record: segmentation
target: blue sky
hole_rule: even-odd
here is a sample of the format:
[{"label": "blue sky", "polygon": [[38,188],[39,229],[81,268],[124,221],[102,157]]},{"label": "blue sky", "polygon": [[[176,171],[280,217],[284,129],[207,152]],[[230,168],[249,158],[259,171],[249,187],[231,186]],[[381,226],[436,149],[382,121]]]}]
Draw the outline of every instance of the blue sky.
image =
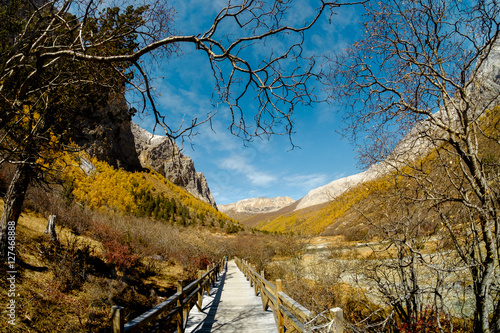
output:
[{"label": "blue sky", "polygon": [[[256,140],[245,146],[242,140],[230,134],[228,128],[230,121],[223,109],[214,118],[212,129],[208,126],[197,127],[198,134],[189,141],[177,142],[183,149],[183,153],[193,159],[197,170],[204,173],[217,204],[228,204],[245,198],[287,196],[297,199],[301,198],[310,190],[342,177],[360,172],[352,145],[335,132],[340,129],[340,110],[329,104],[323,103],[308,107],[299,107],[294,114],[295,133],[292,138],[297,147],[292,150],[288,137],[276,136]],[[213,85],[212,75],[205,56],[191,46],[181,48],[182,54],[165,60],[160,59],[155,82],[157,96],[157,106],[168,119],[172,119],[173,128],[183,119],[189,119],[195,116],[202,117],[214,109],[211,100]],[[332,17],[331,25],[326,19],[320,21],[315,28],[306,35],[307,41],[305,51],[309,54],[325,54],[333,50],[339,50],[360,33],[359,16],[356,8],[337,9],[338,14]],[[196,34],[205,31],[212,21],[214,16],[227,1],[185,1],[175,0],[168,3],[176,9],[175,28],[180,34]],[[301,0],[299,9],[291,13],[293,21],[314,9],[315,5]],[[142,115],[133,119],[147,130],[152,130],[154,122],[149,115]],[[156,134],[161,134],[162,129],[157,129]],[[259,57],[258,49],[253,56]]]}]

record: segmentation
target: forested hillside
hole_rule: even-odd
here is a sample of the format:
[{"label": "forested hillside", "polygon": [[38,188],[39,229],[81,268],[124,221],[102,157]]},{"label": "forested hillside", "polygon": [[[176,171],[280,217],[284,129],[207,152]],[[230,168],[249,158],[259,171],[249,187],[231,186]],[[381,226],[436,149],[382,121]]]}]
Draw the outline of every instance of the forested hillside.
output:
[{"label": "forested hillside", "polygon": [[[208,203],[202,201],[178,186],[175,185],[156,172],[151,170],[139,172],[130,172],[115,169],[104,162],[93,159],[89,161],[87,156],[86,163],[91,163],[91,169],[86,173],[78,166],[69,166],[62,172],[63,186],[70,199],[83,205],[93,210],[109,211],[124,214],[130,214],[140,217],[150,217],[155,219],[185,226],[190,225],[212,226],[216,224],[220,229],[227,225],[228,230],[240,230],[236,222],[230,219]],[[72,161],[65,161],[70,165],[78,165],[81,158],[76,159],[69,157]]]},{"label": "forested hillside", "polygon": [[[363,239],[362,234],[367,234],[362,221],[354,219],[346,219],[345,217],[356,207],[365,205],[368,197],[375,193],[380,193],[385,191],[391,186],[388,178],[383,176],[379,179],[367,182],[350,189],[328,203],[307,208],[287,213],[276,217],[272,217],[265,221],[260,223],[256,228],[260,230],[271,232],[294,233],[306,236],[311,236],[325,234],[325,230],[330,230],[335,229],[337,234],[348,235],[346,234],[358,235],[359,240]],[[341,220],[345,222],[338,222]]]}]

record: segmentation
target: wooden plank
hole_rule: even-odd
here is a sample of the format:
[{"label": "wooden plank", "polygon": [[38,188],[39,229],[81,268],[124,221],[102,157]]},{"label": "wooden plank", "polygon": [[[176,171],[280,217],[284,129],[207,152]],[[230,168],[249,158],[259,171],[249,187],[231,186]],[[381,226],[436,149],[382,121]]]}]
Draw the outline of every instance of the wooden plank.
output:
[{"label": "wooden plank", "polygon": [[300,318],[303,322],[307,321],[310,316],[311,316],[312,312],[294,300],[289,296],[286,294],[280,291],[279,295],[283,303],[290,312],[296,317]]},{"label": "wooden plank", "polygon": [[263,311],[267,311],[267,310],[269,306],[269,301],[268,297],[267,297],[263,294],[261,294],[261,298],[263,307]]},{"label": "wooden plank", "polygon": [[276,280],[276,286],[266,280],[263,271],[259,274],[254,270],[256,269],[244,261],[237,260],[238,266],[242,272],[244,272],[251,284],[255,289],[255,294],[259,293],[262,299],[262,303],[263,309],[267,309],[270,304],[268,303],[272,303],[272,307],[275,313],[278,328],[280,332],[285,331],[283,316],[289,319],[288,321],[292,327],[286,327],[287,331],[290,330],[301,332],[304,330],[304,323],[308,321],[312,314],[312,312],[299,303],[282,291],[282,284],[281,280]]},{"label": "wooden plank", "polygon": [[[280,309],[281,313],[287,317],[289,322],[292,324],[293,328],[300,332],[303,332],[304,330],[304,324],[297,319],[287,308],[282,305],[281,304]],[[287,332],[289,331],[287,328]]]},{"label": "wooden plank", "polygon": [[163,302],[159,304],[150,310],[135,318],[129,322],[124,325],[125,332],[135,332],[141,327],[151,322],[152,321],[164,312],[172,308],[177,301],[181,297],[180,293],[176,293]]},{"label": "wooden plank", "polygon": [[204,312],[199,312],[197,308],[193,308],[190,314],[190,319],[187,324],[186,332],[195,332],[199,333],[216,332],[261,333],[268,333],[277,331],[272,311],[262,311],[261,304],[261,298],[254,295],[254,290],[250,286],[241,270],[239,270],[233,262],[228,262],[228,270],[216,284],[211,294],[204,297],[202,308]]}]

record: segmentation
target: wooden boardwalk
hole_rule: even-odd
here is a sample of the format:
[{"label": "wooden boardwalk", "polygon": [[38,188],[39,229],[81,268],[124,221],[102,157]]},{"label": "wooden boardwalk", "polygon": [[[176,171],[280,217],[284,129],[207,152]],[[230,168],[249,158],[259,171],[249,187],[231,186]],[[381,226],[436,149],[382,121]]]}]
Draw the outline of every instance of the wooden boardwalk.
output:
[{"label": "wooden boardwalk", "polygon": [[189,315],[185,332],[197,332],[201,333],[210,332],[238,332],[242,333],[247,332],[277,332],[276,324],[273,313],[270,309],[263,311],[261,298],[255,295],[254,290],[243,274],[238,268],[233,259],[227,263],[227,269],[221,276],[219,280],[212,289],[209,295],[203,297],[202,313],[195,306],[191,311]]}]

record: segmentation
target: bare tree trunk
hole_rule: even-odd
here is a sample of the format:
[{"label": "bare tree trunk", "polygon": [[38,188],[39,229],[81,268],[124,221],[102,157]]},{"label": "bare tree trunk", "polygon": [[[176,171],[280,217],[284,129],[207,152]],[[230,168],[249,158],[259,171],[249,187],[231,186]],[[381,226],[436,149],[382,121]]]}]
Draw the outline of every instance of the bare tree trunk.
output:
[{"label": "bare tree trunk", "polygon": [[8,244],[7,241],[7,224],[9,221],[13,221],[16,228],[17,224],[22,208],[26,191],[30,182],[29,171],[29,165],[25,164],[19,164],[10,183],[8,190],[4,198],[4,208],[0,220],[0,251],[2,258],[6,258]]},{"label": "bare tree trunk", "polygon": [[494,305],[494,309],[491,326],[491,332],[494,333],[500,333],[500,300],[497,300],[495,304]]},{"label": "bare tree trunk", "polygon": [[493,267],[494,263],[486,263],[483,269],[480,273],[473,277],[476,281],[475,280],[474,284],[476,299],[476,309],[474,319],[474,332],[495,332],[491,329],[490,316],[492,313],[492,309],[488,301],[488,297],[492,282],[491,277],[493,271]]},{"label": "bare tree trunk", "polygon": [[56,242],[57,240],[57,236],[55,228],[55,225],[56,215],[50,215],[48,221],[47,227],[44,233],[50,235],[52,241]]}]

